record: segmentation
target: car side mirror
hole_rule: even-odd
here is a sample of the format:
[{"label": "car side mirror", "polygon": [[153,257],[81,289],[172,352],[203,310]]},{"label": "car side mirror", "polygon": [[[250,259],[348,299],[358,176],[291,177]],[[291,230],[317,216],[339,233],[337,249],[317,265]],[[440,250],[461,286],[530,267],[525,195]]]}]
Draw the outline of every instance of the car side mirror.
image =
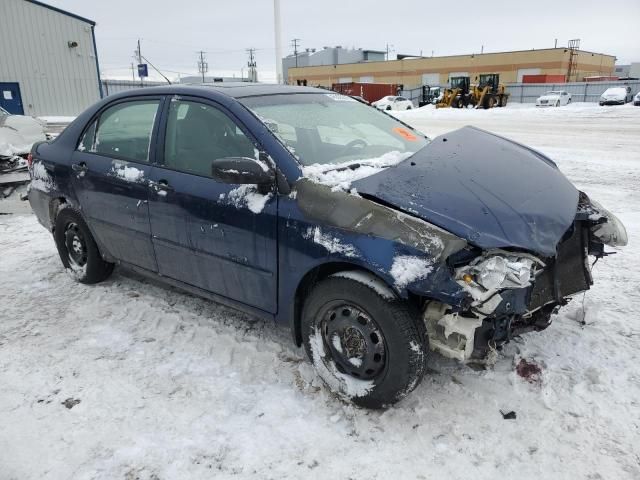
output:
[{"label": "car side mirror", "polygon": [[223,183],[232,184],[253,184],[262,185],[273,184],[275,180],[275,171],[266,164],[249,157],[226,157],[213,160],[211,167],[211,176],[216,180]]}]

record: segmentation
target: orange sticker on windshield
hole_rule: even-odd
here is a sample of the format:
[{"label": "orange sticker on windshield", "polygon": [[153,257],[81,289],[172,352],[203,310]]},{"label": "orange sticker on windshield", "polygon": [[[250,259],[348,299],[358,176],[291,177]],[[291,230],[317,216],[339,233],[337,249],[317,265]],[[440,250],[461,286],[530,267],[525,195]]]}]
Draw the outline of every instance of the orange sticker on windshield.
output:
[{"label": "orange sticker on windshield", "polygon": [[418,137],[413,134],[408,130],[406,128],[400,127],[394,127],[393,131],[408,141],[417,141]]}]

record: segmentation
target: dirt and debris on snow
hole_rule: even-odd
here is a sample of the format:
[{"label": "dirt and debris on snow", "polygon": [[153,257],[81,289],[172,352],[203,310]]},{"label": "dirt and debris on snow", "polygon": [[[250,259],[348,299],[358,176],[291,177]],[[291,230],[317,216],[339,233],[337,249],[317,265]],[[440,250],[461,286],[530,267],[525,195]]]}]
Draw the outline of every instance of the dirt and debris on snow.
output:
[{"label": "dirt and debris on snow", "polygon": [[[110,280],[94,286],[78,285],[64,272],[50,235],[29,215],[0,215],[0,474],[0,479],[92,479],[328,478],[376,479],[397,478],[629,479],[640,479],[640,292],[640,169],[640,107],[574,106],[540,112],[530,107],[461,111],[413,111],[402,117],[430,135],[470,123],[531,145],[554,158],[571,180],[612,211],[626,224],[631,245],[594,266],[595,286],[563,309],[547,330],[511,341],[499,354],[492,369],[476,371],[433,354],[429,360],[429,374],[418,388],[399,404],[383,412],[361,410],[335,397],[325,388],[300,349],[293,347],[287,330],[116,269]],[[543,367],[539,384],[530,384],[515,372],[521,358]],[[68,398],[82,400],[70,410],[60,404]],[[505,421],[500,411],[517,413],[516,420]]]}]

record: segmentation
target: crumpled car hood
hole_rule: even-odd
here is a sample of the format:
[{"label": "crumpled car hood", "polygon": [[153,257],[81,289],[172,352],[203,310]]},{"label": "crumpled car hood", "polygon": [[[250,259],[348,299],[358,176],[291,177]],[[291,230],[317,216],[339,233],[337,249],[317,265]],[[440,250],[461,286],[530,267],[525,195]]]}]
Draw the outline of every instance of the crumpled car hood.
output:
[{"label": "crumpled car hood", "polygon": [[481,248],[516,248],[547,256],[556,255],[556,246],[575,218],[579,192],[558,169],[555,163],[540,153],[517,143],[473,127],[465,127],[437,138],[410,158],[381,172],[357,181],[352,184],[362,196],[397,208],[439,226]]},{"label": "crumpled car hood", "polygon": [[44,141],[46,138],[43,125],[38,120],[31,117],[19,115],[0,115],[0,156],[5,156],[10,157],[14,155],[19,155],[29,153],[32,145],[37,141]]}]

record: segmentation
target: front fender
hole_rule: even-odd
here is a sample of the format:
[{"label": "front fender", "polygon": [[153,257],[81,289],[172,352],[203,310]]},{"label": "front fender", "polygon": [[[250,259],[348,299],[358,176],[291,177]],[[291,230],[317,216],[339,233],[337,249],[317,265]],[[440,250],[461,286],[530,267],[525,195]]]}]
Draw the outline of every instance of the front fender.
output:
[{"label": "front fender", "polygon": [[[301,179],[295,184],[292,195],[280,199],[279,205],[281,224],[279,229],[280,263],[280,305],[294,305],[300,285],[308,274],[326,266],[332,274],[336,268],[366,270],[378,277],[401,298],[407,298],[412,294],[429,297],[454,306],[463,306],[468,296],[452,277],[445,259],[467,246],[466,242],[452,234],[414,217],[364,198]],[[287,309],[278,315],[291,321],[294,312]]]}]

